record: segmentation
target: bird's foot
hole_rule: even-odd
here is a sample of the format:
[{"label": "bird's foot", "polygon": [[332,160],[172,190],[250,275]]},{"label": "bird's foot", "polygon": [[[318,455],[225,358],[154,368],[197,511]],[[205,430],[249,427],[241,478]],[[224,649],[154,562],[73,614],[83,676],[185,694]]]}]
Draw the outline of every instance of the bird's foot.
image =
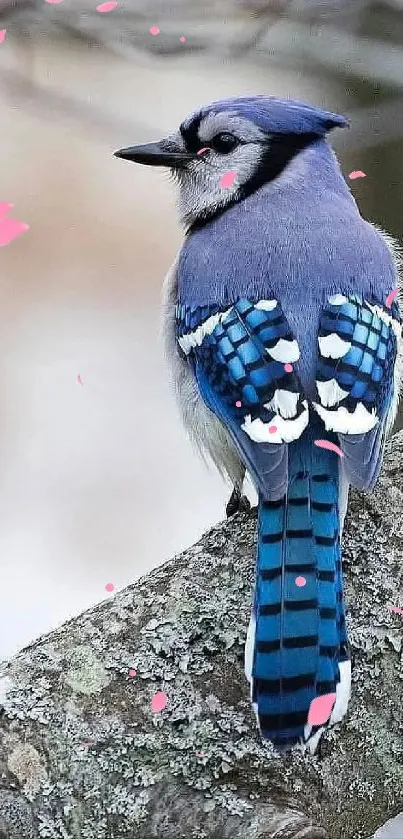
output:
[{"label": "bird's foot", "polygon": [[237,489],[235,487],[226,506],[226,512],[227,518],[232,517],[236,512],[246,513],[250,511],[251,507],[250,503],[248,499],[245,495],[241,495],[241,492]]}]

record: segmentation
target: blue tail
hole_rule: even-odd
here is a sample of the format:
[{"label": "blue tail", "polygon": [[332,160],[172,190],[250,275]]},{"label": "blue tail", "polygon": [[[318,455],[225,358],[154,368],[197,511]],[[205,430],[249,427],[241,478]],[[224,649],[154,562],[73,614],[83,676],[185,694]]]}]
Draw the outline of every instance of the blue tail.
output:
[{"label": "blue tail", "polygon": [[[258,548],[254,612],[255,625],[252,666],[252,701],[256,708],[262,736],[281,748],[305,741],[310,707],[313,700],[326,694],[335,694],[340,681],[339,662],[349,660],[345,621],[340,543],[339,494],[339,457],[334,453],[317,447],[305,436],[289,445],[289,478],[287,495],[275,502],[259,498]],[[309,729],[311,734],[319,729],[319,725]]]}]

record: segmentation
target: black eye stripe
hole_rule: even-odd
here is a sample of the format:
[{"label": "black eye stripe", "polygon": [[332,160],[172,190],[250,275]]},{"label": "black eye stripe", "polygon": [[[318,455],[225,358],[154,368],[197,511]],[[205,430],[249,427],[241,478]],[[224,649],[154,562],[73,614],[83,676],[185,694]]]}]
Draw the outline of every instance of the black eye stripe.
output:
[{"label": "black eye stripe", "polygon": [[192,123],[186,127],[185,127],[183,123],[180,127],[180,132],[185,143],[186,149],[190,152],[197,152],[198,149],[202,147],[201,143],[198,136],[198,131],[201,121],[201,116],[199,115],[198,117],[193,119]]}]

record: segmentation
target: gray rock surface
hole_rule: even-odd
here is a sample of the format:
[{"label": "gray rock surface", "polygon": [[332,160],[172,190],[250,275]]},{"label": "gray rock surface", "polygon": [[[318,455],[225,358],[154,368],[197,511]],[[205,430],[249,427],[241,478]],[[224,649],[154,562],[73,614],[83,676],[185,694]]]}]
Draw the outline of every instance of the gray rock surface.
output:
[{"label": "gray rock surface", "polygon": [[[244,514],[216,526],[194,546],[128,588],[43,637],[0,668],[0,839],[289,839],[368,839],[383,823],[403,809],[402,616],[391,611],[390,606],[403,606],[403,436],[402,432],[391,439],[382,476],[373,495],[352,494],[344,541],[349,630],[354,654],[353,697],[347,719],[324,737],[321,755],[314,758],[296,753],[279,758],[270,745],[259,742],[243,673],[243,647],[249,614],[254,570],[255,518]],[[158,690],[167,694],[167,708],[154,712],[150,701]],[[378,834],[376,839],[395,839],[395,834]]]}]

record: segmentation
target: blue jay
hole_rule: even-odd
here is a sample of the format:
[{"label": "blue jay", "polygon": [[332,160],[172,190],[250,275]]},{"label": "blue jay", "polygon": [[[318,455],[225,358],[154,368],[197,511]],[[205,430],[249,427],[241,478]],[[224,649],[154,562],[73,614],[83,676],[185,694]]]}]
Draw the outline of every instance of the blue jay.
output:
[{"label": "blue jay", "polygon": [[245,668],[260,734],[281,750],[296,746],[314,752],[325,728],[342,720],[350,698],[351,666],[345,616],[340,542],[350,485],[360,490],[372,489],[379,473],[386,439],[397,413],[401,375],[401,316],[397,294],[399,258],[398,245],[378,227],[362,219],[326,135],[334,128],[348,126],[347,118],[297,101],[265,96],[252,96],[217,101],[191,114],[176,132],[160,142],[115,151],[119,158],[168,168],[179,186],[179,214],[186,231],[184,243],[166,279],[164,289],[164,317],[167,354],[182,415],[192,438],[231,481],[239,498],[246,468],[258,492],[258,541],[255,591],[245,650]]}]

